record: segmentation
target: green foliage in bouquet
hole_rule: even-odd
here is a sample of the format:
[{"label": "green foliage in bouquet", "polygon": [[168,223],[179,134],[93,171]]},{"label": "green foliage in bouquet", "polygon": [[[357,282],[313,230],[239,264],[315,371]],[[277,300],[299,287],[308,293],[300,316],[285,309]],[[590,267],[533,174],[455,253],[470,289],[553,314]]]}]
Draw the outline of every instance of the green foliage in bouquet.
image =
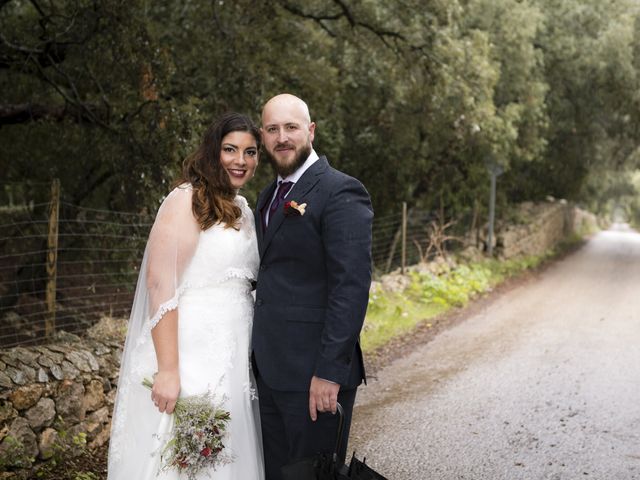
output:
[{"label": "green foliage in bouquet", "polygon": [[[179,398],[176,404],[174,412],[174,425],[167,443],[160,450],[162,462],[161,471],[176,469],[190,480],[195,480],[198,473],[205,469],[214,470],[220,466],[233,462],[233,456],[225,447],[226,434],[231,413],[221,407],[221,402],[217,402],[212,393],[208,392],[203,394]],[[153,386],[153,382],[146,378],[142,384],[150,390]]]}]

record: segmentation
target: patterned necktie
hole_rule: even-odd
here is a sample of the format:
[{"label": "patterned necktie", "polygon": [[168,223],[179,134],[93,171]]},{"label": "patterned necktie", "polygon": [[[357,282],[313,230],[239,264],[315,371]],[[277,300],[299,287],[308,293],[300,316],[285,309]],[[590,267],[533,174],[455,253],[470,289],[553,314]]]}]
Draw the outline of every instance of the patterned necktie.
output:
[{"label": "patterned necktie", "polygon": [[269,222],[272,219],[275,213],[281,204],[282,204],[283,200],[294,184],[294,182],[284,182],[280,181],[277,193],[270,206],[268,212],[269,213],[268,217],[265,215],[264,223],[265,229]]}]

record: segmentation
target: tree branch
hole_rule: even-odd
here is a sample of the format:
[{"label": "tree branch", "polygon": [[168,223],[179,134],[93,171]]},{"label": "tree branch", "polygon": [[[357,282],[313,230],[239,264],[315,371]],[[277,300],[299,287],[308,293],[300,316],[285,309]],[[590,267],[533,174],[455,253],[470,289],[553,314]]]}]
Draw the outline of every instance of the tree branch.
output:
[{"label": "tree branch", "polygon": [[34,0],[30,0],[30,2],[42,17],[46,17],[47,16],[36,1]]},{"label": "tree branch", "polygon": [[[19,104],[8,104],[0,105],[0,127],[4,125],[27,123],[33,121],[44,119],[59,121],[70,119],[79,122],[88,122],[95,123],[95,118],[106,117],[106,112],[104,112],[98,107],[94,105],[84,105],[80,108],[68,104],[59,106],[28,103],[23,103]],[[91,111],[91,117],[86,113]]]},{"label": "tree branch", "polygon": [[343,0],[333,0],[335,4],[340,10],[338,13],[312,13],[306,12],[300,8],[291,4],[286,0],[280,0],[280,5],[287,11],[299,17],[312,20],[316,23],[332,37],[337,35],[329,29],[326,22],[339,20],[345,18],[351,28],[355,28],[360,27],[372,33],[388,48],[395,49],[388,40],[407,42],[406,37],[397,31],[388,30],[364,21],[357,18]]},{"label": "tree branch", "polygon": [[34,59],[43,67],[61,63],[65,60],[69,43],[56,42],[52,41],[44,43],[40,48],[27,47],[23,45],[13,44],[0,33],[0,42],[10,49],[18,54],[18,58],[14,59],[7,55],[3,55],[0,61],[0,68],[8,68],[14,63],[24,64],[25,60]]},{"label": "tree branch", "polygon": [[341,13],[333,14],[317,14],[307,13],[297,7],[292,5],[286,0],[281,0],[280,4],[284,9],[295,15],[305,18],[310,19],[318,23],[323,20],[338,20],[345,15]]}]

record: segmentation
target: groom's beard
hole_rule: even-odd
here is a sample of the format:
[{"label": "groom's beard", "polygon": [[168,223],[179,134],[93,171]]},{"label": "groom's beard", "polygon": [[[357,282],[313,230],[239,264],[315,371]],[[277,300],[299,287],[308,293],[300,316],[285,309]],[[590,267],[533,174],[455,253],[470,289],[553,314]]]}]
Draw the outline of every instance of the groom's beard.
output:
[{"label": "groom's beard", "polygon": [[311,153],[311,144],[309,143],[300,150],[291,163],[284,165],[279,164],[273,156],[269,152],[265,150],[266,155],[268,160],[276,174],[280,175],[280,177],[284,179],[298,170],[305,162]]}]

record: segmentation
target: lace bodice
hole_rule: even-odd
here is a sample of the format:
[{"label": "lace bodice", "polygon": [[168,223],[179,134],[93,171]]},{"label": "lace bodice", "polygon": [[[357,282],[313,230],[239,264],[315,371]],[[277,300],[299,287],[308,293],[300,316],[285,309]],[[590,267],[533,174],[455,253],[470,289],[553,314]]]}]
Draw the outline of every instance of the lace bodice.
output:
[{"label": "lace bodice", "polygon": [[237,204],[242,210],[242,217],[238,225],[239,229],[227,228],[223,225],[217,224],[204,231],[200,235],[197,247],[190,264],[185,272],[179,289],[190,288],[197,288],[221,283],[233,278],[239,278],[251,280],[256,279],[259,260],[253,216],[245,198],[238,195],[235,200]]},{"label": "lace bodice", "polygon": [[[221,224],[216,224],[204,231],[199,231],[195,240],[192,231],[184,241],[178,239],[178,243],[195,244],[191,254],[181,254],[185,250],[189,252],[189,248],[177,247],[177,263],[182,263],[181,257],[185,263],[184,273],[175,275],[178,280],[174,288],[160,288],[161,293],[155,296],[162,301],[151,301],[150,316],[144,327],[148,333],[167,312],[176,308],[183,293],[189,289],[196,289],[216,285],[232,279],[256,280],[259,263],[259,256],[252,211],[244,197],[236,196],[235,201],[242,211],[242,215],[238,223],[238,229],[225,227]],[[183,197],[177,201],[188,201],[186,210],[183,204],[181,216],[190,214],[190,185],[176,188],[167,199],[177,195]],[[195,224],[195,219],[189,218],[188,223]],[[177,203],[174,197],[171,204]],[[185,222],[184,217],[178,221]],[[181,268],[176,267],[176,272]],[[165,250],[171,252],[170,248]]]}]

